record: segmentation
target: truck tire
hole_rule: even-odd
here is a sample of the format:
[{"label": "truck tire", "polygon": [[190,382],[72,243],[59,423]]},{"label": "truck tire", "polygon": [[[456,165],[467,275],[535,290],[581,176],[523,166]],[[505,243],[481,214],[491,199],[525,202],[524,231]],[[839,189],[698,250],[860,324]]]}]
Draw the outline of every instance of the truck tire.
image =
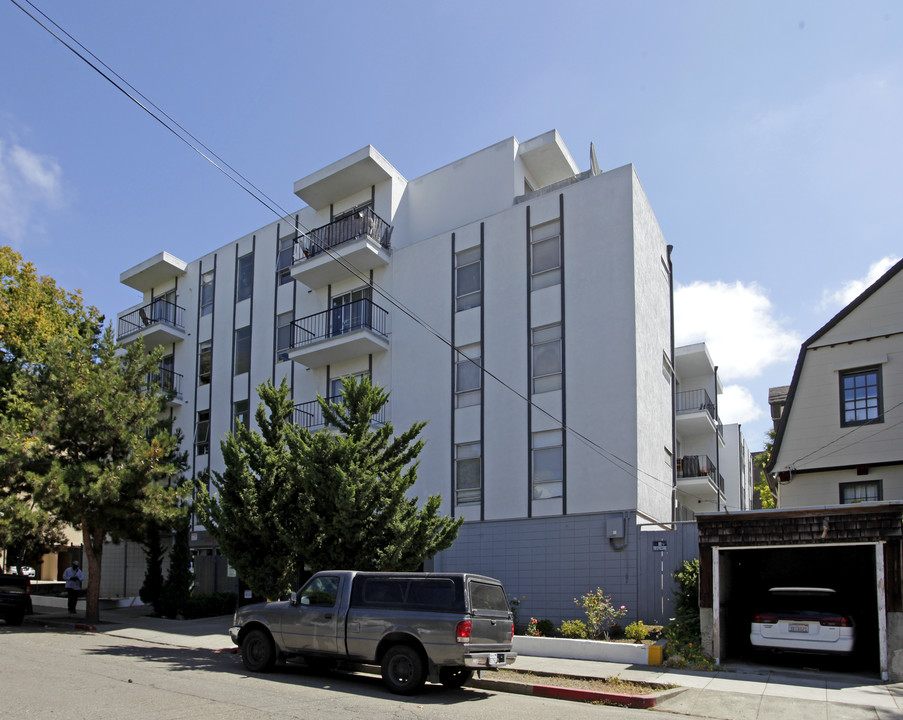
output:
[{"label": "truck tire", "polygon": [[269,672],[275,664],[277,656],[273,639],[267,631],[260,629],[255,629],[248,633],[241,644],[241,654],[244,667],[251,672]]},{"label": "truck tire", "polygon": [[395,645],[388,649],[382,661],[381,668],[383,681],[392,693],[404,695],[411,695],[416,693],[424,686],[426,675],[424,662],[417,650],[407,645]]},{"label": "truck tire", "polygon": [[25,613],[23,612],[11,614],[6,616],[5,617],[6,624],[12,626],[17,626],[22,625],[24,621],[24,617]]},{"label": "truck tire", "polygon": [[440,680],[443,686],[455,689],[460,688],[470,680],[473,674],[473,670],[469,668],[461,666],[446,666],[440,668],[439,673]]}]

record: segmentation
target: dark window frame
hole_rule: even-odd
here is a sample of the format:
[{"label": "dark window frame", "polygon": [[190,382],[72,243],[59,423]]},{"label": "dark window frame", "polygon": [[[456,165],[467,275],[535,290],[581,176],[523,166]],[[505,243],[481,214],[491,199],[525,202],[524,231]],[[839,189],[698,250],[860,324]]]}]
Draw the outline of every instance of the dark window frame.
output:
[{"label": "dark window frame", "polygon": [[[844,482],[840,483],[838,489],[839,504],[855,504],[861,502],[878,502],[883,500],[883,480],[877,478],[876,480]],[[854,490],[858,487],[865,487],[874,488],[877,492],[877,497],[873,499],[867,498],[859,500],[844,501],[844,490]]]},{"label": "dark window frame", "polygon": [[233,376],[237,376],[245,373],[250,372],[252,348],[251,339],[251,324],[234,330],[234,345]]},{"label": "dark window frame", "polygon": [[[880,424],[884,422],[883,403],[883,382],[881,365],[844,370],[840,371],[838,385],[839,395],[840,427],[850,427],[873,424]],[[856,405],[860,398],[855,397],[848,399],[846,395],[845,380],[868,376],[873,374],[877,377],[874,385],[876,393],[876,417],[860,419],[847,419],[848,412],[858,412]],[[863,409],[868,413],[868,405]],[[871,387],[870,383],[864,387]]]},{"label": "dark window frame", "polygon": [[236,297],[235,302],[237,303],[251,298],[253,293],[254,279],[254,253],[250,252],[237,258],[236,273]]}]

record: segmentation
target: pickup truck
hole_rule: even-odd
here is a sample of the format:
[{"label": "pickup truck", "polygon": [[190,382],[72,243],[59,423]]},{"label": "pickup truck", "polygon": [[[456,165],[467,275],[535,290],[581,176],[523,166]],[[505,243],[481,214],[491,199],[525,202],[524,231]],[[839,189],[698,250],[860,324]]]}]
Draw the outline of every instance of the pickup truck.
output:
[{"label": "pickup truck", "polygon": [[427,679],[451,687],[460,687],[470,679],[474,669],[492,669],[514,663],[517,654],[512,651],[513,619],[502,584],[496,579],[468,573],[384,573],[349,571],[324,571],[316,574],[288,601],[261,603],[241,607],[235,614],[229,637],[240,649],[243,664],[250,672],[269,672],[278,660],[299,658],[316,667],[378,665],[384,682],[392,693],[409,695],[419,691]]},{"label": "pickup truck", "polygon": [[32,613],[31,588],[31,582],[29,577],[15,574],[2,574],[0,578],[0,617],[9,625],[21,625],[26,614]]}]

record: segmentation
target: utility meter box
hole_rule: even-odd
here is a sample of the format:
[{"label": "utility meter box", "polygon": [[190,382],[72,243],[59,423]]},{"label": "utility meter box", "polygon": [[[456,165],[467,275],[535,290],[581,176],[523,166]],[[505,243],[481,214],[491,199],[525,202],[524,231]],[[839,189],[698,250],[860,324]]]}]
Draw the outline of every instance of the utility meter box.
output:
[{"label": "utility meter box", "polygon": [[626,520],[622,515],[617,517],[609,517],[606,521],[606,534],[609,539],[620,539],[625,537],[626,529]]}]

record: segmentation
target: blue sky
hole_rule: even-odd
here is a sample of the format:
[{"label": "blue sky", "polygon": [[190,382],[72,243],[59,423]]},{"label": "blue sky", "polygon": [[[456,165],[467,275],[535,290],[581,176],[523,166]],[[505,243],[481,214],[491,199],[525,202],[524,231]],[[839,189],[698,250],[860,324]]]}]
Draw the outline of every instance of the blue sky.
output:
[{"label": "blue sky", "polygon": [[[287,210],[297,209],[292,182],[369,143],[410,179],[512,135],[525,140],[555,127],[584,171],[592,141],[603,170],[633,162],[674,255],[678,342],[707,341],[726,388],[719,404],[724,422],[741,422],[752,450],[760,449],[769,426],[767,388],[789,383],[800,344],[901,254],[903,167],[903,7],[894,2],[671,2],[647,1],[315,2],[204,0],[134,3],[109,0],[34,0],[35,5]],[[0,241],[12,246],[67,289],[78,289],[111,319],[139,298],[117,280],[120,272],[164,249],[188,261],[274,220],[268,211],[169,133],[8,1],[0,3]]]}]

